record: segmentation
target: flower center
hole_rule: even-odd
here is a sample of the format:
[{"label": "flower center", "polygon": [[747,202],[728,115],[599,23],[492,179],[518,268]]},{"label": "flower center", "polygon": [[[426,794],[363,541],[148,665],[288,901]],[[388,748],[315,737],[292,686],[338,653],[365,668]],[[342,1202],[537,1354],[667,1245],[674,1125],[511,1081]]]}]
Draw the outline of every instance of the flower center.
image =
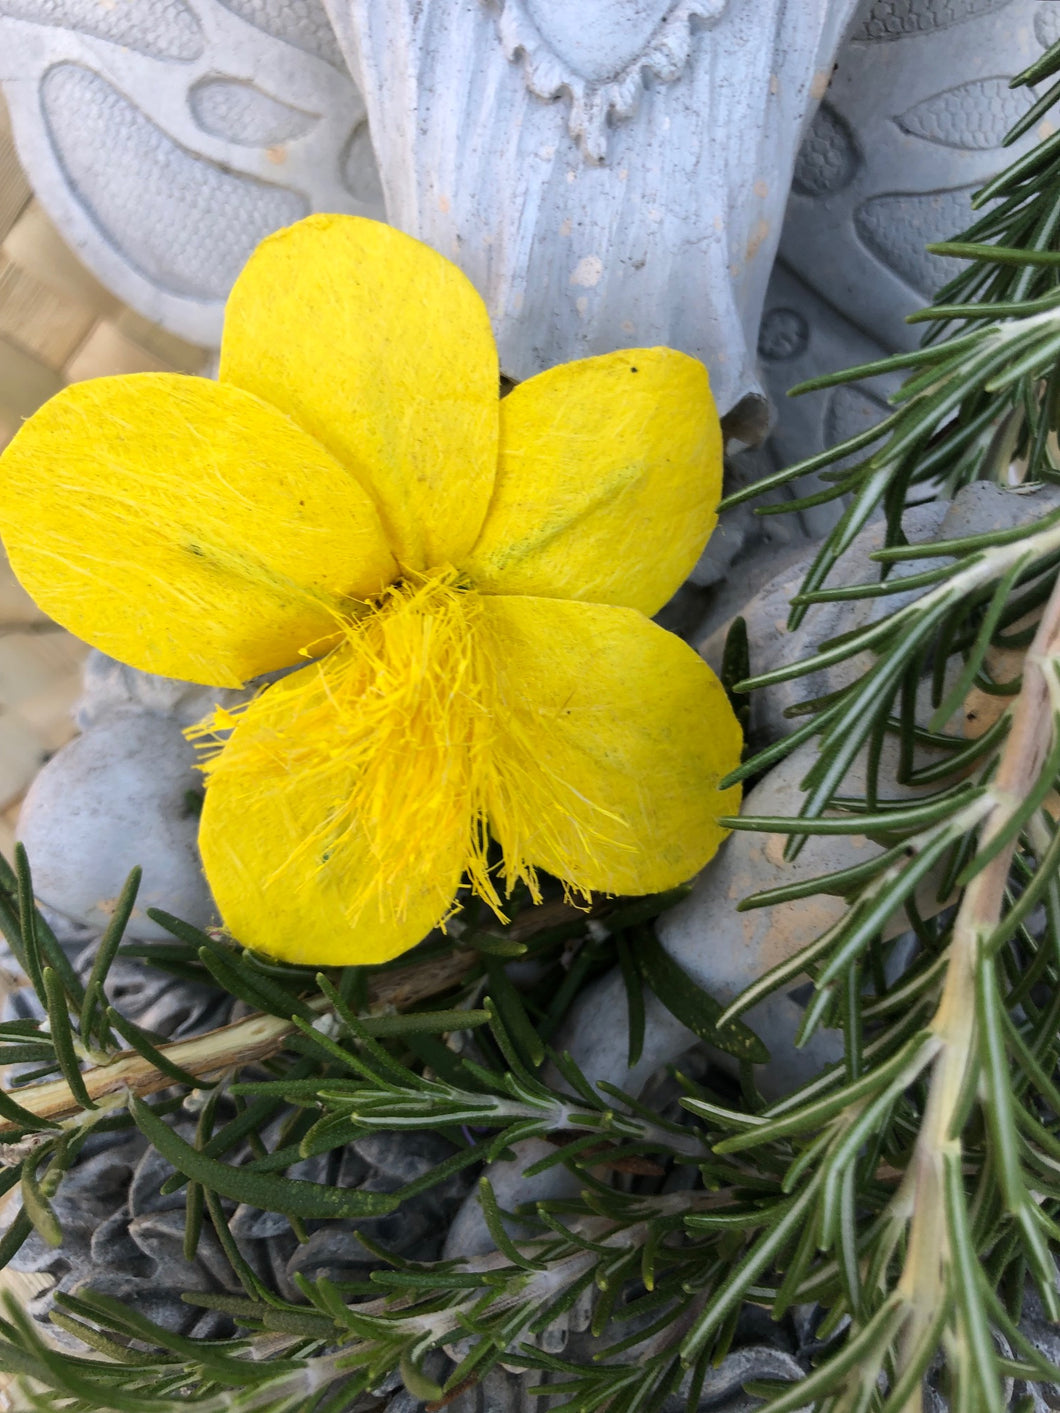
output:
[{"label": "flower center", "polygon": [[425,857],[444,856],[455,832],[459,834],[459,853],[475,890],[497,903],[485,860],[487,842],[477,788],[489,759],[494,722],[485,703],[476,650],[476,623],[481,613],[481,597],[462,583],[452,566],[442,566],[424,573],[410,573],[386,589],[364,616],[347,624],[345,642],[320,665],[339,727],[336,739],[355,775],[344,817],[371,850],[380,907],[401,916],[410,876]]},{"label": "flower center", "polygon": [[[236,727],[222,750],[205,766],[212,783],[220,775],[239,780],[251,810],[255,790],[282,779],[290,818],[285,827],[294,844],[269,883],[297,877],[303,886],[330,889],[351,925],[401,924],[430,912],[423,929],[444,919],[463,881],[503,918],[501,894],[522,878],[537,895],[535,868],[521,856],[531,821],[512,827],[512,819],[523,815],[520,785],[531,762],[512,758],[505,735],[511,705],[499,699],[493,680],[498,644],[487,629],[484,596],[465,585],[449,565],[424,573],[410,573],[390,586],[359,615],[340,622],[341,641],[327,654],[267,689],[250,703],[240,719],[214,717],[213,727]],[[488,813],[499,806],[510,839],[498,878],[489,863]]]}]

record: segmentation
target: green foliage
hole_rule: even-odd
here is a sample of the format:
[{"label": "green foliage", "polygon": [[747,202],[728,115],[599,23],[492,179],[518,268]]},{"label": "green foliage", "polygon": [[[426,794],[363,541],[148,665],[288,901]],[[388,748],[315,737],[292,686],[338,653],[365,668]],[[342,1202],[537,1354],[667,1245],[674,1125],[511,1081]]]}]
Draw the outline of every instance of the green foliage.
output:
[{"label": "green foliage", "polygon": [[[84,987],[34,907],[27,860],[0,867],[0,928],[47,1012],[48,1025],[0,1024],[0,1062],[37,1068],[1,1098],[0,1192],[20,1187],[23,1205],[0,1244],[3,1264],[31,1231],[61,1241],[52,1198],[90,1131],[135,1124],[176,1170],[166,1190],[188,1186],[187,1251],[212,1227],[245,1293],[185,1297],[228,1314],[242,1333],[227,1343],[174,1337],[100,1293],[60,1298],[56,1321],[95,1353],[82,1359],[51,1347],[12,1302],[0,1320],[0,1363],[17,1377],[26,1406],[55,1411],[340,1413],[396,1370],[415,1397],[442,1403],[499,1363],[528,1370],[569,1413],[652,1411],[676,1390],[693,1413],[708,1367],[727,1353],[741,1308],[755,1303],[779,1319],[796,1306],[820,1306],[819,1359],[803,1383],[757,1389],[775,1413],[813,1404],[830,1413],[916,1409],[929,1370],[957,1410],[1001,1410],[1006,1380],[1060,1381],[1017,1322],[1028,1283],[1051,1318],[1059,1317],[1054,1250],[1060,1227],[1060,831],[1048,806],[1060,780],[1060,511],[1020,529],[912,546],[902,530],[906,504],[929,487],[946,496],[976,478],[1003,480],[1015,460],[1029,485],[1060,479],[1055,434],[1060,418],[1060,138],[1048,138],[978,196],[987,213],[941,251],[970,261],[928,311],[925,347],[815,384],[901,369],[909,375],[880,426],[733,498],[823,471],[808,499],[843,498],[843,513],[793,603],[793,624],[823,600],[881,601],[882,614],[792,666],[748,680],[745,639],[737,628],[726,652],[726,686],[736,697],[852,660],[859,668],[832,696],[796,707],[794,732],[745,761],[736,775],[750,780],[801,746],[813,752],[798,816],[733,818],[732,828],[786,835],[790,858],[812,837],[860,836],[871,846],[857,863],[745,898],[741,908],[783,907],[805,898],[839,899],[834,925],[721,1011],[664,953],[647,925],[672,898],[604,903],[588,918],[552,904],[518,912],[507,930],[490,929],[470,906],[457,926],[460,965],[427,993],[410,983],[455,956],[450,940],[383,967],[324,975],[264,961],[162,914],[173,941],[139,947],[120,943],[138,880],[132,878]],[[285,1214],[292,1223],[389,1211],[462,1171],[479,1177],[479,1200],[497,1250],[463,1261],[417,1263],[364,1246],[385,1262],[363,1283],[302,1282],[303,1302],[284,1301],[249,1270],[225,1221],[223,1197]],[[681,1081],[683,1115],[655,1112],[620,1090],[592,1084],[551,1042],[584,982],[612,965],[627,982],[630,1063],[641,1054],[647,988],[695,1033],[729,1054],[744,1083]],[[267,1054],[173,1049],[109,1007],[102,987],[117,954],[218,984],[274,1026]],[[765,1047],[739,1016],[757,1002],[807,976],[812,984],[802,1038],[827,1025],[843,1035],[843,1059],[792,1094],[768,1103],[749,1081]],[[395,1194],[345,1192],[286,1176],[291,1165],[371,1132],[436,1131],[451,1140],[451,1157]],[[563,1164],[576,1176],[577,1195],[523,1209],[513,1236],[485,1166],[530,1137],[548,1146],[529,1172]],[[829,588],[831,569],[878,510],[887,526],[875,581]],[[591,1363],[559,1357],[546,1336],[576,1308],[586,1311],[595,1344]],[[193,1143],[165,1122],[181,1101],[177,1083],[207,1095]],[[960,729],[969,690],[998,698],[999,718],[977,738]],[[284,1114],[283,1140],[237,1164],[238,1146]],[[112,1092],[100,1077],[129,1062],[156,1085]],[[1060,46],[1015,81],[1043,87],[1060,73]],[[1021,678],[999,675],[996,654],[1030,649]],[[39,1080],[63,1081],[66,1106],[44,1111]],[[458,1362],[436,1378],[426,1356],[456,1346]],[[1054,83],[1016,131],[1028,129],[1060,95]],[[379,1003],[380,985],[414,997],[406,1010]],[[854,763],[865,763],[865,789],[849,786]],[[893,938],[897,916],[917,945]]]}]

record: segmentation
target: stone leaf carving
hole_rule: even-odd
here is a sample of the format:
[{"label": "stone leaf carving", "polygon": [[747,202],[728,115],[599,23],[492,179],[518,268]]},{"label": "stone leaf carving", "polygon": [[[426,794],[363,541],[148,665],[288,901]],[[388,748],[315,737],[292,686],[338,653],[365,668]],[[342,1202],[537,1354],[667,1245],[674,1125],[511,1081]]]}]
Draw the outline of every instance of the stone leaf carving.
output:
[{"label": "stone leaf carving", "polygon": [[969,150],[987,150],[1000,148],[1007,132],[1031,105],[1036,95],[1029,89],[1012,89],[1006,77],[992,77],[961,84],[922,101],[895,119],[902,131],[948,147]]},{"label": "stone leaf carving", "polygon": [[345,67],[328,20],[319,0],[218,0],[225,8],[265,34],[321,59],[343,72]]},{"label": "stone leaf carving", "polygon": [[865,41],[895,40],[913,35],[930,33],[947,28],[1001,8],[1008,0],[871,0],[852,38]]},{"label": "stone leaf carving", "polygon": [[[133,272],[169,296],[202,303],[222,304],[250,248],[277,227],[300,219],[309,209],[304,196],[276,183],[225,170],[175,141],[118,88],[86,65],[64,62],[49,67],[40,84],[40,102],[46,133],[66,182],[96,227],[124,257]],[[232,225],[211,220],[214,210],[240,209],[244,236],[239,240]]]},{"label": "stone leaf carving", "polygon": [[[824,88],[854,0],[793,5],[777,0],[701,4],[596,0],[589,7],[542,0],[506,0],[503,8],[475,0],[326,0],[336,34],[365,98],[390,221],[457,261],[484,296],[493,318],[505,373],[521,380],[554,363],[621,347],[667,344],[705,359],[723,413],[759,388],[753,348],[799,140]],[[578,95],[592,99],[604,150],[581,134],[599,160],[587,161],[576,136]]]},{"label": "stone leaf carving", "polygon": [[95,0],[0,0],[0,15],[13,19],[21,19],[52,27],[64,28],[125,46],[153,58],[186,61],[199,58],[205,47],[205,35],[194,13],[183,0],[142,0],[135,10],[129,5],[104,5]]},{"label": "stone leaf carving", "polygon": [[260,238],[316,209],[382,216],[382,204],[362,101],[344,66],[325,12],[316,0],[141,0],[106,6],[91,0],[0,0],[0,72],[20,157],[42,203],[69,242],[104,283],[139,312],[186,338],[208,346],[219,343],[224,300],[237,273]]},{"label": "stone leaf carving", "polygon": [[319,120],[316,115],[299,110],[266,93],[254,84],[222,78],[207,78],[195,85],[188,95],[193,117],[201,129],[216,136],[253,147],[265,147],[302,137]]}]

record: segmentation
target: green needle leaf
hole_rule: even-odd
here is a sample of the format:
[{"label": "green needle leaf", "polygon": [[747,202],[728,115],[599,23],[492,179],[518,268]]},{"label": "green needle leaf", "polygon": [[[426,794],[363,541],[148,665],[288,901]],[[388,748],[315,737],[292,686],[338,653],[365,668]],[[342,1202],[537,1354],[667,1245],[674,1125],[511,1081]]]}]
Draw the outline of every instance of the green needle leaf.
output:
[{"label": "green needle leaf", "polygon": [[205,1190],[259,1208],[309,1220],[326,1218],[347,1219],[384,1215],[396,1209],[400,1201],[389,1194],[351,1189],[342,1189],[301,1180],[270,1176],[227,1165],[194,1148],[159,1119],[145,1103],[133,1097],[130,1101],[130,1112],[137,1126],[155,1149],[181,1173],[202,1185]]},{"label": "green needle leaf", "polygon": [[651,930],[642,928],[631,943],[631,950],[645,983],[671,1013],[702,1040],[751,1063],[767,1063],[770,1055],[766,1046],[750,1027],[735,1019],[719,1024],[723,1011],[721,1004],[695,984],[663,948]]},{"label": "green needle leaf", "polygon": [[75,1100],[83,1109],[90,1110],[98,1107],[91,1098],[85,1086],[74,1047],[74,1040],[67,1007],[67,995],[57,974],[51,967],[45,967],[42,976],[47,1005],[49,1028],[58,1064]]},{"label": "green needle leaf", "polygon": [[[104,984],[119,947],[134,906],[142,877],[142,870],[136,866],[130,873],[124,885],[108,925],[99,944],[82,1002],[80,1021],[80,1033],[86,1043],[90,1043],[99,1013],[106,1005]],[[101,1044],[109,1044],[107,1028],[100,1024],[98,1039]]]},{"label": "green needle leaf", "polygon": [[47,1244],[56,1249],[62,1244],[63,1236],[61,1227],[53,1208],[44,1193],[37,1179],[33,1162],[25,1162],[22,1169],[21,1186],[23,1210],[34,1228]]}]

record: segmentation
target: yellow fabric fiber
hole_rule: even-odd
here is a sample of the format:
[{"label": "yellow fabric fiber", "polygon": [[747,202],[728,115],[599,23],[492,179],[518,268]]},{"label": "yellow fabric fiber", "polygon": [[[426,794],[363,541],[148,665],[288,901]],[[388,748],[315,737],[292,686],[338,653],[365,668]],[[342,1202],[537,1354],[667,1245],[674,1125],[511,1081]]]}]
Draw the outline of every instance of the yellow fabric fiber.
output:
[{"label": "yellow fabric fiber", "polygon": [[499,371],[488,315],[474,287],[457,268],[426,246],[380,223],[343,216],[315,215],[262,241],[236,282],[227,305],[220,366],[220,379],[248,390],[289,414],[357,475],[377,503],[392,547],[403,566],[419,571],[463,556],[477,535],[491,491],[496,463]]},{"label": "yellow fabric fiber", "polygon": [[238,686],[257,674],[296,663],[302,650],[335,633],[337,613],[378,592],[396,571],[374,508],[357,481],[318,444],[275,409],[239,389],[192,377],[149,373],[89,380],[64,389],[24,424],[2,456],[0,531],[17,577],[42,608],[74,634],[138,668],[215,686]]},{"label": "yellow fabric fiber", "polygon": [[[504,893],[520,879],[537,895],[539,866],[559,876],[580,896],[592,891],[641,893],[669,888],[693,875],[721,843],[717,815],[739,808],[739,789],[718,792],[717,782],[739,757],[740,733],[711,669],[691,649],[632,609],[483,594],[461,588],[454,570],[442,570],[389,591],[376,611],[349,625],[341,648],[265,691],[237,719],[231,739],[210,763],[199,843],[226,922],[236,935],[292,962],[381,962],[407,949],[447,915],[462,877],[501,914]],[[499,877],[488,872],[486,849],[490,833],[504,850]]]},{"label": "yellow fabric fiber", "polygon": [[412,946],[448,913],[469,857],[471,780],[478,749],[488,728],[472,678],[466,600],[443,576],[389,593],[380,611],[348,626],[346,642],[318,664],[306,668],[265,691],[239,716],[230,740],[211,762],[199,837],[204,863],[225,921],[234,934],[292,962],[381,962]]},{"label": "yellow fabric fiber", "polygon": [[722,450],[720,426],[703,364],[669,348],[625,350],[553,368],[516,387],[501,403],[500,455],[494,492],[482,532],[464,567],[483,591],[578,599],[634,607],[649,615],[656,613],[684,581],[704,548],[714,524],[721,492]]},{"label": "yellow fabric fiber", "polygon": [[578,890],[641,894],[670,888],[691,877],[713,855],[725,834],[716,823],[718,816],[739,811],[740,789],[718,790],[718,781],[739,762],[741,733],[722,688],[710,668],[691,648],[635,611],[611,606],[512,596],[482,596],[481,653],[490,666],[490,713],[498,725],[492,751],[487,809],[491,830],[503,848],[507,874],[520,877],[519,860],[526,860],[557,875]]},{"label": "yellow fabric fiber", "polygon": [[140,668],[217,686],[238,685],[268,670],[297,667],[234,714],[221,713],[198,732],[211,743],[200,842],[205,871],[226,926],[242,944],[300,964],[379,963],[409,948],[449,915],[464,885],[502,916],[508,891],[520,880],[538,897],[538,868],[557,874],[572,894],[659,891],[687,879],[709,860],[723,837],[716,818],[737,809],[740,792],[717,784],[740,760],[740,732],[720,685],[694,651],[649,621],[691,569],[713,524],[720,490],[721,438],[705,368],[671,349],[627,350],[548,371],[498,402],[496,357],[483,304],[463,275],[430,249],[385,226],[353,217],[315,216],[265,240],[235,286],[226,319],[220,383],[157,373],[105,379],[69,387],[28,421],[0,459],[0,529],[17,575],[45,610],[88,642]]}]

